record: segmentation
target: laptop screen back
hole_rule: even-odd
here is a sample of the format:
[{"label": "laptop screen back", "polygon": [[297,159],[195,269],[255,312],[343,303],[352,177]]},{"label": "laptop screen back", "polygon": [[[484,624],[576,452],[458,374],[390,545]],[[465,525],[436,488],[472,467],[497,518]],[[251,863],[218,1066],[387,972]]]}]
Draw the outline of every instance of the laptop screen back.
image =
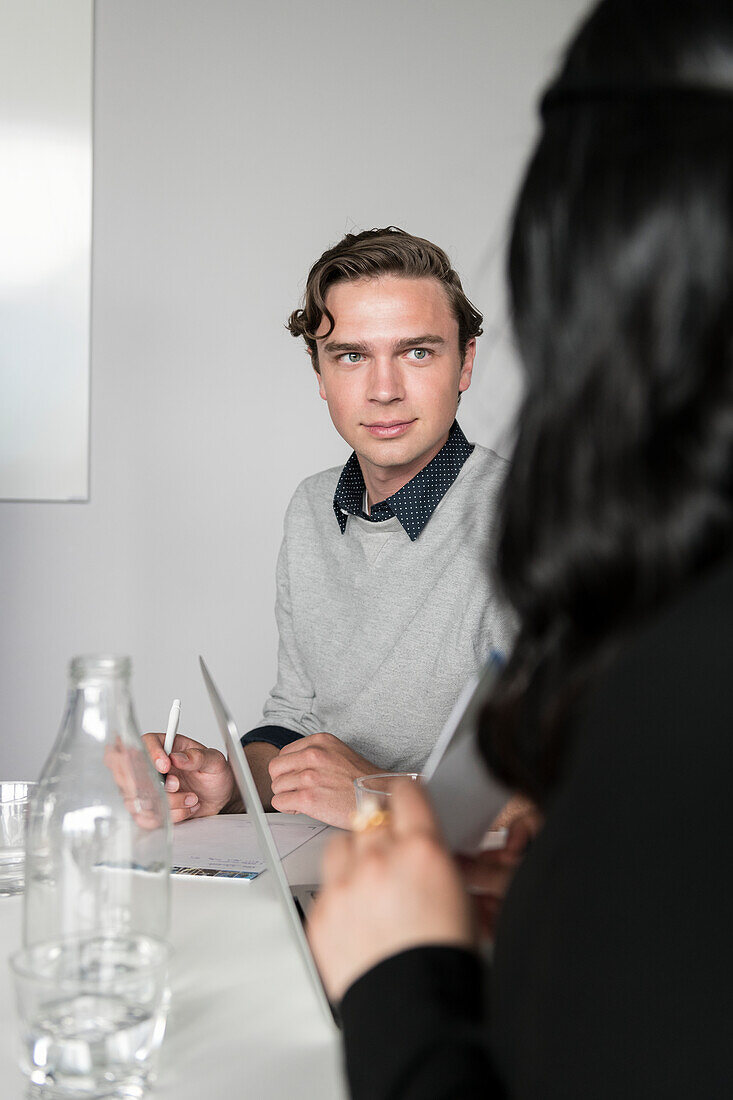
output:
[{"label": "laptop screen back", "polygon": [[200,665],[209,696],[222,736],[227,747],[229,761],[238,787],[248,813],[256,830],[267,869],[271,872],[277,896],[285,913],[289,929],[303,961],[322,1010],[330,1024],[334,1025],[334,1017],[308,944],[292,895],[273,836],[234,722],[211,677],[203,658],[199,657]]}]

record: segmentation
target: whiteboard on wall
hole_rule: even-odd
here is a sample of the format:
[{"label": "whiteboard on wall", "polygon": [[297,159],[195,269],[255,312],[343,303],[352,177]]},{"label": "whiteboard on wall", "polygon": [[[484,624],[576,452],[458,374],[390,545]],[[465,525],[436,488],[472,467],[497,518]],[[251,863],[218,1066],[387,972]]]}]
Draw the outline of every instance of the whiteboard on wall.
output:
[{"label": "whiteboard on wall", "polygon": [[0,500],[87,500],[89,494],[90,283],[91,265],[92,163],[93,0],[2,0],[0,7],[0,311]]}]

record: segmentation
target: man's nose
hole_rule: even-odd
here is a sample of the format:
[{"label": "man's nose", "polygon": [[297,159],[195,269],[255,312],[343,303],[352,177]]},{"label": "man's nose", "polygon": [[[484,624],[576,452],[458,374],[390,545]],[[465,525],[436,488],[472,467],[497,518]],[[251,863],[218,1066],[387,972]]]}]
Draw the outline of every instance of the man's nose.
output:
[{"label": "man's nose", "polygon": [[390,357],[375,357],[370,374],[367,399],[382,403],[390,403],[404,398],[404,388],[401,367]]}]

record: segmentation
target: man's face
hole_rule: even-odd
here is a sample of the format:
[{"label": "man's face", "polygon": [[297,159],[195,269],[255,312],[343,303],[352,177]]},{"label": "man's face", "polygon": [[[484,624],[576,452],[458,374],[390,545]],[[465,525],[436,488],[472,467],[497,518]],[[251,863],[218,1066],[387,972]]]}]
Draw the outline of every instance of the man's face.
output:
[{"label": "man's face", "polygon": [[[337,430],[357,454],[368,488],[372,482],[393,492],[390,481],[408,482],[443,446],[456,413],[458,394],[469,387],[475,351],[475,340],[470,340],[464,356],[458,342],[458,325],[442,285],[435,279],[388,276],[338,283],[330,288],[324,300],[336,323],[329,336],[317,335],[319,373],[319,388]],[[328,321],[324,317],[319,332],[328,331]]]}]

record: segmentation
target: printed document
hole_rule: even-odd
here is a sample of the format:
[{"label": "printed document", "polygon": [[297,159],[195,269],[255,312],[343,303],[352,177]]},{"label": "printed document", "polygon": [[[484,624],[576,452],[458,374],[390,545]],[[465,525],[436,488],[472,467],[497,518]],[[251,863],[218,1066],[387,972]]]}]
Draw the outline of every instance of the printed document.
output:
[{"label": "printed document", "polygon": [[[246,879],[253,879],[265,869],[265,863],[261,856],[257,836],[251,821],[246,814],[236,815],[224,814],[180,823],[173,827],[172,873]],[[269,818],[270,826],[281,858],[289,854],[327,827],[319,822],[291,822]]]}]

